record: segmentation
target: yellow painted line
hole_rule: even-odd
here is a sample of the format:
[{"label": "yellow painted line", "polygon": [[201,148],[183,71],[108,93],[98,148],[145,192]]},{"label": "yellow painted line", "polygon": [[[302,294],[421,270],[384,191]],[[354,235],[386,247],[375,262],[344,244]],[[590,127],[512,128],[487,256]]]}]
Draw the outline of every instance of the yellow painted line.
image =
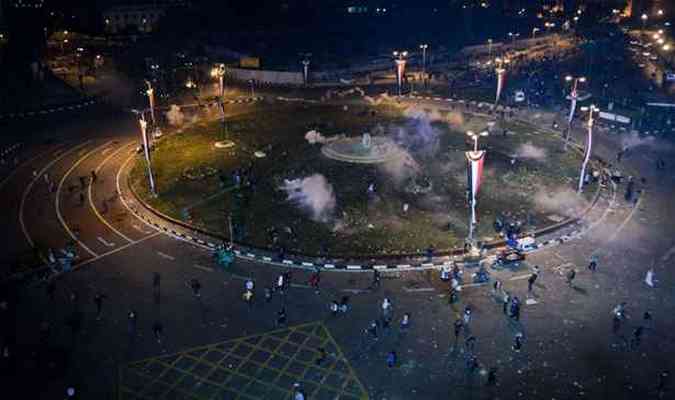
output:
[{"label": "yellow painted line", "polygon": [[340,357],[345,360],[345,363],[353,378],[359,387],[361,389],[362,393],[360,397],[361,400],[368,400],[368,393],[363,384],[362,384],[355,371],[342,351],[342,350],[338,343],[328,329],[324,327],[325,332],[336,345],[336,349]]},{"label": "yellow painted line", "polygon": [[[129,238],[117,229],[110,224],[99,212],[95,206],[93,202],[92,192],[93,190],[93,183],[89,185],[88,192],[88,198],[90,207],[98,219],[111,230],[119,236],[125,240],[129,242],[133,242],[134,240]],[[98,174],[104,165],[113,157],[133,143],[133,142],[125,145],[121,147],[112,153],[101,162],[94,171]]]},{"label": "yellow painted line", "polygon": [[51,166],[69,154],[90,143],[92,140],[88,140],[66,151],[43,167],[29,183],[23,193],[20,204],[19,215],[19,222],[25,238],[31,247],[34,247],[34,242],[29,234],[25,224],[24,213],[26,199],[38,179],[41,179],[45,172],[51,168]]},{"label": "yellow painted line", "polygon": [[75,236],[63,217],[60,210],[60,195],[63,185],[70,174],[87,158],[92,154],[99,151],[102,148],[109,145],[114,141],[110,141],[97,147],[93,150],[89,151],[76,161],[66,173],[62,177],[57,188],[55,202],[55,210],[58,218],[62,226],[71,238],[75,241],[87,252],[94,257],[99,255],[93,251],[83,242]]}]

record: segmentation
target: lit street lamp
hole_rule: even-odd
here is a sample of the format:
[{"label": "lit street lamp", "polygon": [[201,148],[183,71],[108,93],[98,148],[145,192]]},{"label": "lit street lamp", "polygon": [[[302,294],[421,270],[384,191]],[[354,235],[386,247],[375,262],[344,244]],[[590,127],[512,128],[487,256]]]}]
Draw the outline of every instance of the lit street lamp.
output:
[{"label": "lit street lamp", "polygon": [[145,80],[145,82],[148,88],[146,91],[146,93],[148,96],[151,115],[152,122],[153,126],[156,126],[156,122],[154,108],[154,89],[153,89],[149,80]]},{"label": "lit street lamp", "polygon": [[250,85],[251,93],[251,97],[252,99],[255,98],[254,85],[254,81],[253,79],[249,79],[248,82]]},{"label": "lit street lamp", "polygon": [[492,56],[492,49],[493,41],[492,39],[488,39],[488,47],[489,57],[491,60]]},{"label": "lit street lamp", "polygon": [[512,46],[515,46],[516,39],[520,36],[520,33],[517,33],[509,32],[508,35],[512,40]]},{"label": "lit street lamp", "polygon": [[301,62],[303,66],[303,77],[304,85],[308,86],[309,82],[309,75],[310,57],[313,55],[310,53],[302,53],[300,54],[303,58]]},{"label": "lit street lamp", "polygon": [[535,39],[536,32],[540,31],[540,28],[536,27],[532,29],[532,39]]},{"label": "lit street lamp", "polygon": [[478,139],[481,137],[485,137],[489,135],[489,131],[484,131],[477,133],[473,131],[467,131],[466,133],[473,141],[474,142],[473,151],[476,152],[478,151]]},{"label": "lit street lamp", "polygon": [[425,83],[426,85],[426,51],[428,47],[428,44],[422,44],[418,47],[422,50],[422,66],[423,76],[423,80]]},{"label": "lit street lamp", "polygon": [[582,192],[587,164],[590,158],[591,153],[592,149],[592,131],[594,120],[593,116],[593,112],[599,112],[599,110],[594,104],[589,107],[582,107],[582,111],[588,111],[589,113],[587,138],[587,142],[584,159],[582,164],[578,186],[578,193]]},{"label": "lit street lamp", "polygon": [[648,18],[647,14],[642,14],[640,18],[641,18],[642,24],[642,29],[641,34],[644,34],[644,32],[647,20],[648,20]]},{"label": "lit street lamp", "polygon": [[398,96],[400,97],[402,93],[402,83],[404,75],[406,60],[408,53],[407,51],[394,51],[393,54],[396,67],[397,78],[398,90]]},{"label": "lit street lamp", "polygon": [[224,97],[224,85],[225,65],[223,64],[219,64],[211,70],[211,76],[213,77],[217,77],[219,81],[219,95],[221,99],[221,102]]},{"label": "lit street lamp", "polygon": [[577,88],[579,83],[583,83],[587,81],[585,77],[573,77],[569,75],[564,78],[568,82],[572,82],[572,89],[569,96],[571,101],[570,108],[570,113],[568,117],[568,124],[567,131],[565,135],[564,148],[566,150],[568,146],[569,138],[573,119],[576,107],[578,96]]},{"label": "lit street lamp", "polygon": [[494,106],[496,109],[502,91],[505,72],[506,72],[505,65],[511,61],[506,58],[496,58],[495,61],[496,68],[495,71],[497,75],[497,85],[495,101]]},{"label": "lit street lamp", "polygon": [[139,121],[144,149],[144,153],[146,160],[148,171],[149,182],[151,193],[156,196],[157,195],[156,190],[154,179],[151,167],[150,155],[149,144],[147,133],[147,122],[145,119],[143,112],[133,111],[140,115]]}]

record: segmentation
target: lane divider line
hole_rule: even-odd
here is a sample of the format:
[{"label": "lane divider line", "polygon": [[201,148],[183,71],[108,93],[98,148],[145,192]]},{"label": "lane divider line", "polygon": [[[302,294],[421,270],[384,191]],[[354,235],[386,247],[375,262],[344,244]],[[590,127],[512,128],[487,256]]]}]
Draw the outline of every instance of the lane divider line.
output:
[{"label": "lane divider line", "polygon": [[110,141],[103,144],[86,153],[72,165],[70,169],[64,174],[59,183],[56,194],[55,203],[55,210],[58,218],[62,226],[71,238],[81,246],[87,252],[94,257],[99,255],[93,251],[73,233],[63,217],[60,210],[60,195],[64,184],[69,175],[86,159],[91,155],[99,151],[103,148],[111,144],[114,141]]},{"label": "lane divider line", "polygon": [[167,254],[160,251],[157,251],[157,255],[166,259],[173,261],[176,259],[175,257]]},{"label": "lane divider line", "polygon": [[29,233],[25,224],[24,212],[26,200],[30,192],[38,179],[42,179],[42,177],[45,173],[48,170],[57,162],[69,154],[79,150],[82,147],[92,142],[88,140],[66,151],[51,161],[36,174],[26,187],[22,195],[19,210],[19,222],[24,235],[30,247],[36,247]]},{"label": "lane divider line", "polygon": [[[110,224],[100,213],[96,207],[93,202],[92,190],[93,184],[90,184],[88,190],[88,198],[90,207],[97,218],[112,231],[119,236],[131,244],[134,240],[125,235],[117,229]],[[123,146],[122,146],[107,157],[98,165],[95,171],[98,174],[104,165],[113,157],[118,154],[126,148],[135,142],[131,142]]]},{"label": "lane divider line", "polygon": [[115,249],[109,251],[88,259],[82,262],[77,264],[74,268],[76,270],[86,265],[94,262],[100,259],[121,251],[159,235],[159,232],[155,232],[141,239],[135,241],[131,243],[128,243]]}]

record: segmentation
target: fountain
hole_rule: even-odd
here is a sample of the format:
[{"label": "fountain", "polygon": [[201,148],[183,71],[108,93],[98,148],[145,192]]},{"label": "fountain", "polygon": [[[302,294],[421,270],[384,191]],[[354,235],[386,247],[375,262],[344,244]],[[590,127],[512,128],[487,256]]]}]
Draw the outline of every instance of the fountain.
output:
[{"label": "fountain", "polygon": [[369,133],[365,133],[360,137],[339,138],[326,143],[321,150],[324,155],[329,158],[340,161],[354,163],[371,164],[382,163],[395,160],[403,156],[401,149],[389,138],[381,136],[372,137]]}]

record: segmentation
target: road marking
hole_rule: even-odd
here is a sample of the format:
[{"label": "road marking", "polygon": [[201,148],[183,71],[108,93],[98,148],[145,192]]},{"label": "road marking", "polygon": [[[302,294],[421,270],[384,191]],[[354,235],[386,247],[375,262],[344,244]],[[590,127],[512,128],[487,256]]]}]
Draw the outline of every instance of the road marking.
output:
[{"label": "road marking", "polygon": [[101,254],[95,257],[86,260],[76,265],[74,268],[77,269],[83,266],[91,263],[105,257],[121,251],[135,245],[145,241],[149,239],[159,235],[161,232],[156,232],[149,235],[139,240],[129,243],[110,251]]},{"label": "road marking", "polygon": [[143,229],[137,224],[132,224],[132,227],[138,231],[142,233],[147,234],[152,233]]},{"label": "road marking", "polygon": [[105,156],[108,152],[112,150],[115,147],[110,147],[105,149],[100,153]]},{"label": "road marking", "polygon": [[193,264],[193,268],[199,269],[208,272],[214,272],[215,270],[214,268],[210,267],[203,266],[199,264]]},{"label": "road marking", "polygon": [[404,287],[403,289],[404,291],[409,293],[420,292],[428,292],[435,291],[435,288],[431,287],[415,288],[410,288]]},{"label": "road marking", "polygon": [[109,242],[107,241],[103,238],[99,236],[98,235],[97,239],[106,246],[109,247],[115,247],[115,243]]},{"label": "road marking", "polygon": [[[110,224],[100,213],[95,206],[93,202],[92,190],[93,184],[90,184],[88,190],[88,198],[90,207],[98,219],[111,230],[119,236],[130,243],[134,241],[128,237],[121,232]],[[105,163],[106,163],[113,157],[130,145],[134,142],[124,145],[115,151],[103,160],[98,166],[95,171],[99,173]]]},{"label": "road marking", "polygon": [[57,155],[57,151],[53,151],[47,150],[38,154],[27,160],[22,162],[7,175],[0,183],[0,189],[15,175],[17,174],[20,169],[23,165],[30,165],[30,163],[50,152],[52,152],[55,156]]},{"label": "road marking", "polygon": [[172,256],[162,252],[158,251],[157,252],[157,253],[159,256],[169,260],[175,260],[175,257]]},{"label": "road marking", "polygon": [[478,287],[488,285],[489,282],[484,282],[480,283],[476,283],[464,284],[460,286],[463,288]]},{"label": "road marking", "polygon": [[38,172],[28,184],[22,195],[19,212],[19,220],[21,228],[26,239],[30,246],[31,247],[35,247],[34,242],[30,236],[26,227],[24,217],[24,210],[27,197],[37,180],[42,178],[44,174],[51,166],[69,154],[90,143],[92,140],[88,140],[66,151],[50,162]]},{"label": "road marking", "polygon": [[63,185],[70,174],[87,158],[92,154],[99,151],[104,147],[109,145],[113,142],[110,141],[88,152],[78,159],[62,177],[57,188],[55,200],[55,210],[58,218],[62,226],[71,238],[76,242],[86,251],[95,258],[98,254],[93,251],[72,232],[62,215],[60,209],[60,196]]}]

